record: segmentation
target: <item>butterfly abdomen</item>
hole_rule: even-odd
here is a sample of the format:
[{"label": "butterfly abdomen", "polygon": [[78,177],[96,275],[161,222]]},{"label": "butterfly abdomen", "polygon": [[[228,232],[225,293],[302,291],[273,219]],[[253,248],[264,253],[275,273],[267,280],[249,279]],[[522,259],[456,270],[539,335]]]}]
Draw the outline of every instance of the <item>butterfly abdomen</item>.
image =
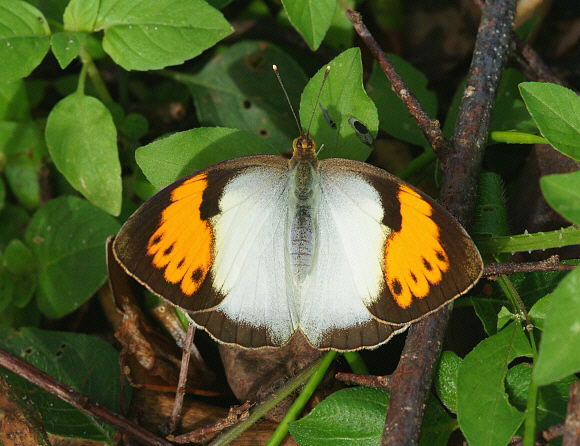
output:
[{"label": "butterfly abdomen", "polygon": [[311,269],[315,248],[316,220],[315,216],[317,211],[319,194],[318,190],[317,173],[310,162],[298,162],[291,173],[292,177],[289,193],[289,211],[288,218],[289,222],[288,241],[288,248],[291,275],[296,286],[301,286]]}]

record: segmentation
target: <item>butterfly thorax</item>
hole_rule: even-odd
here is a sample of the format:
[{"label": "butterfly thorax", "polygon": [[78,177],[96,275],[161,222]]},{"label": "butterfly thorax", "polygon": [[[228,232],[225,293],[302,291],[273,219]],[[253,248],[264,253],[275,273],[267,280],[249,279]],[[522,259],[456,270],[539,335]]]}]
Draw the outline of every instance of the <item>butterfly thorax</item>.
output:
[{"label": "butterfly thorax", "polygon": [[314,163],[306,161],[291,162],[291,177],[289,191],[288,223],[289,227],[287,245],[288,258],[290,263],[290,270],[294,284],[299,287],[304,281],[311,269],[314,255],[316,240],[316,214],[320,195],[317,170]]}]

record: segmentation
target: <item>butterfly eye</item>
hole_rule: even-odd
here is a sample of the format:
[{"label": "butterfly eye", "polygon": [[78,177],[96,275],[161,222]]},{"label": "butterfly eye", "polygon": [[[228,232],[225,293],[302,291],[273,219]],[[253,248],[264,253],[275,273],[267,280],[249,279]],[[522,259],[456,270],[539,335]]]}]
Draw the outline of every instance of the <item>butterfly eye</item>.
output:
[{"label": "butterfly eye", "polygon": [[354,129],[356,134],[361,141],[368,146],[372,148],[373,138],[365,124],[360,121],[354,117],[350,117],[348,120],[349,125]]}]

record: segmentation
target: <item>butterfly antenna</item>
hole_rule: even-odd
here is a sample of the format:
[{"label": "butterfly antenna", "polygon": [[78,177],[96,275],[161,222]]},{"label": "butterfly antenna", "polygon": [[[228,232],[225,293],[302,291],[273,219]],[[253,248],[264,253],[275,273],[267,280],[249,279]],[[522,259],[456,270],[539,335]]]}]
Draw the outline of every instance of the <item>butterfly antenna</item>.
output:
[{"label": "butterfly antenna", "polygon": [[293,108],[289,97],[281,79],[281,77],[279,73],[277,65],[274,64],[272,67],[275,73],[289,105],[291,111],[293,115],[299,131],[301,133],[303,132],[300,123],[297,118],[297,117]]},{"label": "butterfly antenna", "polygon": [[313,119],[320,97],[322,89],[328,76],[330,70],[330,66],[327,66],[324,75],[318,94],[316,101],[310,120],[307,131],[308,135],[309,133],[310,127],[312,123]]}]

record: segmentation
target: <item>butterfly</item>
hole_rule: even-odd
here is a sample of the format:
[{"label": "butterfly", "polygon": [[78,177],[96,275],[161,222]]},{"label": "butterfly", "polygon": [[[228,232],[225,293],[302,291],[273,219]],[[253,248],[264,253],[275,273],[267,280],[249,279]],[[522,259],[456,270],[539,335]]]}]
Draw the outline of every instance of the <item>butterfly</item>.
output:
[{"label": "butterfly", "polygon": [[222,162],[175,182],[149,199],[123,225],[113,244],[114,255],[126,272],[150,290],[187,312],[194,323],[220,342],[251,348],[284,345],[299,331],[315,348],[345,351],[379,346],[413,322],[467,292],[481,277],[483,264],[478,250],[464,229],[445,209],[424,193],[383,170],[362,162],[343,159],[317,159],[316,146],[308,131],[303,131],[294,141],[292,159],[270,155],[248,156]]}]

